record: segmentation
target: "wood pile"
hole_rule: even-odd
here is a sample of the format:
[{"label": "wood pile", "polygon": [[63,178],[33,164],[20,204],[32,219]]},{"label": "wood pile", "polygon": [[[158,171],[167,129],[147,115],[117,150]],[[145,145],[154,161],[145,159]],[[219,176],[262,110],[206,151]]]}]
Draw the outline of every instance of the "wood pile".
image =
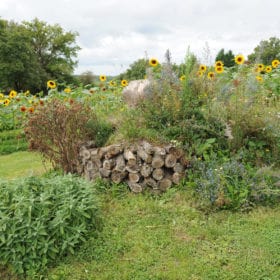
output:
[{"label": "wood pile", "polygon": [[142,192],[145,188],[149,188],[156,193],[164,192],[174,184],[178,184],[185,175],[186,170],[189,166],[189,162],[184,155],[183,151],[171,145],[159,146],[154,146],[146,141],[142,141],[131,145],[119,144],[114,144],[109,146],[98,148],[93,148],[89,145],[83,145],[80,149],[80,172],[89,180],[94,180],[100,178],[116,183],[126,182],[131,190],[136,193]]}]

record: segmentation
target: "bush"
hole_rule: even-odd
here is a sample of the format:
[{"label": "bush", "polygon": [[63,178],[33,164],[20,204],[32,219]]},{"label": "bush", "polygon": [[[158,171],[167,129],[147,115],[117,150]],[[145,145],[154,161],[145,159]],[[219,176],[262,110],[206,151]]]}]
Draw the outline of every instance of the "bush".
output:
[{"label": "bush", "polygon": [[222,161],[213,159],[209,162],[197,161],[193,164],[193,168],[189,174],[189,178],[190,184],[194,189],[198,196],[201,206],[206,207],[222,209],[230,209],[235,210],[248,208],[256,204],[273,204],[279,202],[280,194],[280,190],[276,183],[278,179],[275,177],[263,174],[256,174],[256,170],[248,165],[246,166],[235,159]]},{"label": "bush", "polygon": [[43,107],[38,108],[29,118],[26,124],[25,129],[26,136],[29,141],[31,150],[36,150],[42,153],[44,157],[48,159],[52,163],[55,168],[61,168],[66,174],[67,172],[76,173],[78,165],[78,155],[80,144],[88,140],[95,140],[98,131],[88,130],[87,125],[89,121],[98,121],[95,115],[89,107],[75,101],[70,104],[56,99],[51,100]]},{"label": "bush", "polygon": [[98,208],[98,201],[91,185],[85,181],[71,175],[65,176],[54,176],[47,178],[40,178],[32,177],[21,180],[11,181],[0,181],[0,228],[1,232],[0,255],[0,261],[6,265],[10,265],[15,272],[19,274],[33,275],[37,272],[42,272],[46,266],[63,255],[74,254],[77,247],[83,243],[89,234],[98,229],[100,225],[100,216]]}]

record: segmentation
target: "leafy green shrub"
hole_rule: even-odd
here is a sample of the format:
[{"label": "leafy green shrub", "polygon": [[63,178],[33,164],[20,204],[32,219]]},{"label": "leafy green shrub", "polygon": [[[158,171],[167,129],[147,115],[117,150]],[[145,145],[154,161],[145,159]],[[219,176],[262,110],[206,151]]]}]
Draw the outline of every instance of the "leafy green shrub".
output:
[{"label": "leafy green shrub", "polygon": [[15,272],[19,274],[34,275],[38,272],[42,272],[48,264],[67,254],[74,254],[77,247],[81,245],[92,232],[98,230],[100,226],[100,216],[98,206],[98,201],[92,186],[87,182],[79,178],[69,174],[66,176],[50,176],[47,178],[30,177],[22,180],[8,181],[0,181],[0,261],[6,265],[10,265]]},{"label": "leafy green shrub", "polygon": [[55,167],[61,168],[66,173],[70,172],[73,173],[77,172],[78,159],[78,155],[80,144],[88,140],[95,140],[98,130],[95,130],[95,134],[87,129],[87,123],[90,121],[97,122],[96,116],[89,107],[81,103],[74,101],[67,103],[58,99],[54,99],[49,101],[46,105],[39,108],[30,116],[25,126],[25,132],[30,144],[30,149],[40,151]]},{"label": "leafy green shrub", "polygon": [[197,161],[193,164],[193,168],[189,173],[189,180],[190,184],[194,189],[198,196],[202,206],[211,207],[222,209],[231,209],[235,210],[243,208],[251,207],[255,204],[262,204],[279,202],[280,196],[280,190],[276,183],[277,179],[272,176],[264,175],[260,174],[256,176],[256,170],[249,166],[246,166],[234,159],[224,161],[212,159],[213,160],[207,162],[201,161]]}]

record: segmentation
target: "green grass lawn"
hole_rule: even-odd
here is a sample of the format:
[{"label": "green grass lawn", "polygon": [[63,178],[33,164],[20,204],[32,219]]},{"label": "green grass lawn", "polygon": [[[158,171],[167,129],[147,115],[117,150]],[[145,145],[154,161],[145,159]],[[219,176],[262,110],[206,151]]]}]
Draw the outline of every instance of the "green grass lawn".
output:
[{"label": "green grass lawn", "polygon": [[[185,189],[171,189],[165,194],[160,197],[153,197],[149,194],[134,195],[123,186],[115,186],[108,190],[99,191],[102,203],[103,217],[103,231],[97,235],[93,233],[91,239],[75,252],[75,256],[64,257],[48,270],[46,279],[53,280],[69,279],[74,280],[96,279],[101,280],[132,280],[177,280],[186,279],[199,280],[223,279],[257,280],[278,280],[280,273],[280,206],[273,208],[258,207],[248,213],[225,211],[210,213],[201,212],[196,208],[189,191]],[[20,152],[5,156],[0,156],[0,178],[11,178],[42,174],[45,170],[40,158],[37,154],[26,152]],[[1,280],[14,278],[0,267]]]},{"label": "green grass lawn", "polygon": [[31,152],[23,151],[19,151],[21,152],[16,152],[11,154],[5,155],[0,156],[0,179],[9,179],[34,175],[40,175],[44,173],[50,169],[50,164],[43,165],[42,158],[39,154]]},{"label": "green grass lawn", "polygon": [[233,213],[228,211],[206,214],[195,209],[187,192],[183,190],[176,191],[172,189],[161,198],[155,199],[145,195],[135,195],[127,193],[119,197],[112,197],[112,193],[103,196],[104,201],[103,208],[105,212],[104,228],[102,233],[99,237],[88,242],[74,257],[66,259],[63,263],[49,271],[48,279],[133,279],[137,280],[182,279],[242,279],[246,280],[267,279],[279,279],[280,271],[280,206],[274,209],[268,208],[258,208],[249,213]]}]

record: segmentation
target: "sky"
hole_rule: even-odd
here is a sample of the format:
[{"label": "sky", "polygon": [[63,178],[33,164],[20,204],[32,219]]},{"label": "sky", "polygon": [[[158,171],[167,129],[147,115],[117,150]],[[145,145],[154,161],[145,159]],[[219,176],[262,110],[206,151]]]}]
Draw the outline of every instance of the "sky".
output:
[{"label": "sky", "polygon": [[179,64],[184,61],[188,48],[197,56],[201,63],[209,64],[213,62],[218,51],[223,48],[227,51],[232,50],[234,54],[242,54],[246,56],[251,53],[261,40],[267,40],[271,37],[280,37],[280,0],[155,0],[28,0],[0,0],[0,18],[7,20],[13,20],[17,22],[26,21],[31,21],[36,18],[49,24],[58,24],[66,31],[78,32],[77,43],[81,48],[78,54],[78,64],[74,74],[80,74],[86,71],[90,71],[97,75],[116,75],[123,72],[135,61],[141,58],[157,58],[160,62],[164,62],[164,54],[168,48],[171,53],[172,62]]}]

